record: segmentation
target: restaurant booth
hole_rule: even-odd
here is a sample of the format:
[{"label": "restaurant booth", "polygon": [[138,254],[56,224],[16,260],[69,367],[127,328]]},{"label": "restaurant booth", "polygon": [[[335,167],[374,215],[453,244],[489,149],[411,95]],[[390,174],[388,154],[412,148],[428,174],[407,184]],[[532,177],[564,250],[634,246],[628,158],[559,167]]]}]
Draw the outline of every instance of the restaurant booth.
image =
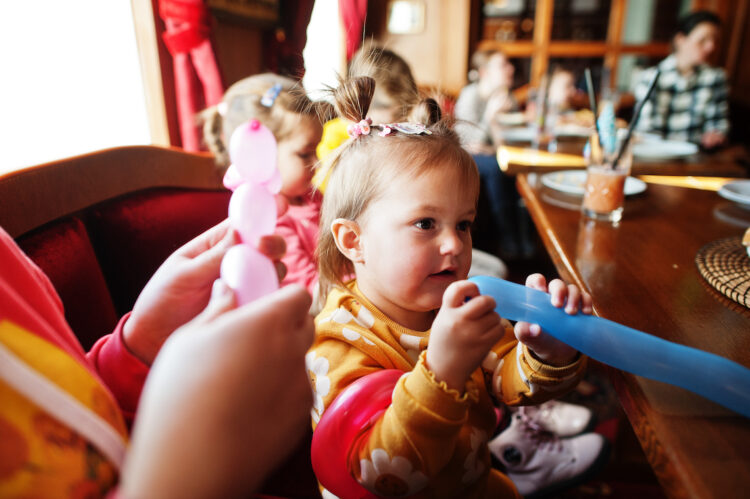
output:
[{"label": "restaurant booth", "polygon": [[[447,111],[468,79],[470,54],[477,49],[498,48],[510,57],[516,68],[516,94],[521,102],[553,66],[564,63],[574,70],[593,69],[596,90],[613,89],[621,102],[617,115],[626,121],[632,114],[635,99],[626,90],[629,76],[638,65],[653,65],[671,52],[669,37],[678,12],[703,7],[717,12],[725,23],[715,63],[725,68],[730,80],[733,129],[730,146],[716,153],[634,162],[632,174],[644,182],[645,190],[626,199],[623,220],[615,225],[589,223],[580,216],[580,197],[552,188],[542,180],[543,174],[582,166],[582,142],[566,146],[575,158],[532,158],[513,149],[498,159],[504,173],[513,177],[533,225],[538,252],[517,265],[523,270],[546,269],[592,293],[595,314],[663,338],[717,354],[750,368],[750,308],[710,279],[697,262],[713,243],[738,238],[750,224],[750,207],[716,195],[725,183],[750,176],[748,112],[750,108],[750,71],[740,63],[750,58],[750,40],[744,31],[750,22],[750,2],[742,0],[640,2],[636,0],[553,1],[407,0],[387,2],[339,0],[342,45],[328,55],[343,67],[362,39],[372,39],[399,53],[410,63],[421,89],[440,95]],[[149,109],[152,145],[126,146],[83,154],[0,174],[0,223],[51,280],[63,302],[68,322],[85,349],[114,328],[119,317],[130,310],[144,284],[162,261],[180,245],[226,217],[230,193],[222,184],[222,174],[202,145],[192,116],[238,79],[268,70],[299,76],[305,71],[302,51],[310,34],[306,30],[316,2],[309,0],[246,2],[207,0],[182,11],[183,2],[132,2],[145,86]],[[611,426],[599,429],[616,441],[610,466],[588,485],[601,492],[605,484],[626,495],[644,489],[648,497],[741,497],[750,483],[750,420],[684,390],[593,363],[593,369],[607,382],[618,405]],[[260,493],[281,497],[320,497],[310,462],[310,431],[287,461],[266,481]],[[645,3],[651,18],[648,32],[634,28]],[[397,23],[390,17],[400,9],[411,14],[409,22]]]}]

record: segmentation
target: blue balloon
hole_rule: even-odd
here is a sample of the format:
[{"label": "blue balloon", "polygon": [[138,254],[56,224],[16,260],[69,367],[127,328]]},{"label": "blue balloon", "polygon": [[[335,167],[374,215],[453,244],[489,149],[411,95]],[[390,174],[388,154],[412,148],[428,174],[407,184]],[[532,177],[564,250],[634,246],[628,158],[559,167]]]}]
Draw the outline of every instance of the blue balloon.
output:
[{"label": "blue balloon", "polygon": [[750,418],[750,369],[723,357],[668,341],[599,317],[581,314],[570,315],[552,305],[548,294],[531,288],[489,276],[477,276],[469,279],[477,285],[481,294],[492,296],[497,303],[496,312],[506,319],[539,324],[546,332],[584,354],[605,364],[630,373],[682,387]]}]

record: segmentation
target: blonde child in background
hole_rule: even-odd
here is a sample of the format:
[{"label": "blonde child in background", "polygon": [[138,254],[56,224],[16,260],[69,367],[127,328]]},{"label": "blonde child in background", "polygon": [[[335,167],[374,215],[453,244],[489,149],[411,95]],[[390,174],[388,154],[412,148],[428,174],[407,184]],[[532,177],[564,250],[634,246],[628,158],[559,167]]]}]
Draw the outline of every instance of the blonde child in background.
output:
[{"label": "blonde child in background", "polygon": [[573,110],[573,101],[578,93],[575,83],[575,78],[573,72],[561,67],[559,67],[554,70],[550,81],[548,99],[549,105],[559,112],[564,113]]},{"label": "blonde child in background", "polygon": [[[418,88],[408,63],[395,52],[370,43],[363,46],[353,56],[348,69],[348,77],[369,76],[375,80],[376,87],[368,117],[376,124],[392,123],[406,120],[412,109],[420,100]],[[341,117],[335,117],[324,125],[323,138],[317,149],[322,165],[312,182],[324,193],[329,172],[325,158],[345,141],[349,138],[346,128],[351,124]]]},{"label": "blonde child in background", "polygon": [[281,284],[300,283],[314,296],[317,291],[318,276],[315,256],[321,199],[320,195],[314,190],[311,183],[317,162],[316,148],[322,136],[322,124],[330,114],[330,104],[310,101],[299,83],[291,79],[273,74],[267,73],[249,77],[239,81],[228,89],[220,104],[203,112],[204,126],[204,140],[217,159],[218,164],[226,167],[229,163],[226,144],[233,131],[240,125],[251,119],[256,119],[265,125],[273,134],[277,142],[277,166],[281,174],[282,184],[280,193],[289,205],[287,212],[277,220],[276,232],[286,240],[287,251],[283,261],[287,268],[287,273]]},{"label": "blonde child in background", "polygon": [[[375,86],[373,79],[364,77],[347,80],[333,92],[338,114],[354,123],[351,140],[336,151],[322,209],[319,248],[321,295],[327,294],[326,306],[316,318],[316,339],[306,359],[316,393],[312,417],[315,425],[336,396],[355,380],[383,369],[400,369],[406,373],[394,388],[391,405],[357,440],[350,452],[348,473],[371,492],[384,497],[519,497],[513,482],[513,466],[524,466],[542,454],[561,453],[567,460],[528,475],[545,486],[566,480],[589,468],[600,454],[604,439],[592,434],[554,443],[554,451],[531,440],[515,447],[519,458],[506,459],[507,475],[491,468],[488,442],[497,424],[494,401],[512,404],[537,404],[573,388],[584,372],[585,360],[578,352],[541,331],[538,326],[518,322],[514,328],[494,312],[494,299],[479,294],[476,285],[465,280],[471,263],[471,224],[475,216],[480,183],[476,167],[452,130],[442,123],[370,126],[365,119]],[[569,313],[591,313],[591,298],[576,287],[556,279],[548,284],[538,273],[527,278],[527,285],[551,293],[551,302]],[[342,275],[356,278],[343,283]]]},{"label": "blonde child in background", "polygon": [[[552,71],[549,82],[546,99],[547,103],[547,119],[551,120],[557,125],[564,125],[571,124],[589,127],[593,126],[593,114],[588,110],[577,111],[577,103],[583,100],[588,104],[584,92],[576,87],[576,78],[573,71],[561,66],[556,66]],[[528,121],[532,122],[536,119],[537,111],[537,102],[532,99],[527,102],[525,113]]]}]

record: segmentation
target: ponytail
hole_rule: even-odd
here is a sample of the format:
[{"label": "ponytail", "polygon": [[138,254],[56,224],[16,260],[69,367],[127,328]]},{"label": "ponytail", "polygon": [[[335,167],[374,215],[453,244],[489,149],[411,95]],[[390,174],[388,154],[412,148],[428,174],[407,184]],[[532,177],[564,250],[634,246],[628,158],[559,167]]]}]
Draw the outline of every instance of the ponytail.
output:
[{"label": "ponytail", "polygon": [[334,101],[334,107],[339,116],[346,120],[356,123],[366,118],[374,93],[375,87],[375,81],[372,77],[363,76],[340,80],[338,87],[332,90],[332,94]]}]

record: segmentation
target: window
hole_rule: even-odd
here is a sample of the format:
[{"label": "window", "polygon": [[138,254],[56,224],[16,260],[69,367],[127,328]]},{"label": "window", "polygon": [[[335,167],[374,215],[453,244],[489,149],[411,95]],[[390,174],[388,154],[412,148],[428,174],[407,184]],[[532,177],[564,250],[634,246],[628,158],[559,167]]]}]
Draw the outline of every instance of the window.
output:
[{"label": "window", "polygon": [[116,146],[151,143],[147,112],[130,0],[78,0],[70,3],[57,0],[37,0],[33,2],[6,2],[0,17],[0,41],[3,47],[3,76],[0,80],[0,94],[3,101],[0,128],[3,156],[0,173],[87,152]]}]

